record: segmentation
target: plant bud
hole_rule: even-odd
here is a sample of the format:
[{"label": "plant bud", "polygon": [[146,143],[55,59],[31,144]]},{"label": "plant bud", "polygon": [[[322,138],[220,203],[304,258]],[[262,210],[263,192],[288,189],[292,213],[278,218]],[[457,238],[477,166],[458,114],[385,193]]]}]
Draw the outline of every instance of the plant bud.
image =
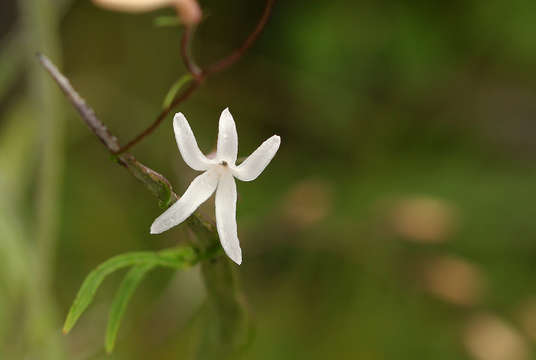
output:
[{"label": "plant bud", "polygon": [[182,23],[188,26],[197,25],[201,20],[202,16],[202,12],[200,7],[196,0],[178,0],[174,3],[177,10],[178,15]]},{"label": "plant bud", "polygon": [[187,26],[191,26],[199,23],[202,17],[202,12],[196,0],[93,0],[93,3],[101,7],[111,10],[135,13],[153,11],[159,8],[166,7],[174,7],[176,10],[181,22]]},{"label": "plant bud", "polygon": [[147,12],[155,10],[164,7],[172,5],[176,1],[170,0],[93,0],[93,3],[101,7],[112,10],[137,13],[138,12]]}]

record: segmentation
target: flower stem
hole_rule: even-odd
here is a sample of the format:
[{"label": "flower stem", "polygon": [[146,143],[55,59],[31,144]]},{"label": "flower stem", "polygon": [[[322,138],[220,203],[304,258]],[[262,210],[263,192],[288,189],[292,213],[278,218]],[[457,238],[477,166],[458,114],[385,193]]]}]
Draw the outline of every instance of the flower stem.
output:
[{"label": "flower stem", "polygon": [[[215,258],[208,258],[202,262],[202,272],[210,304],[215,311],[218,326],[215,338],[211,343],[217,348],[226,350],[226,353],[237,352],[246,341],[249,328],[248,316],[242,298],[233,269],[233,265],[227,257],[221,256]],[[128,153],[115,155],[115,151],[118,147],[118,139],[112,135],[98,118],[93,110],[75,90],[67,79],[45,55],[38,55],[39,61],[60,87],[71,103],[78,111],[84,121],[117,160],[119,164],[123,166],[149,190],[154,196],[158,198],[162,207],[169,207],[179,198],[173,190],[168,180],[162,175],[141,163]],[[195,246],[204,251],[211,251],[216,248],[220,248],[219,239],[214,225],[202,219],[199,215],[195,213],[185,221],[195,235]]]},{"label": "flower stem", "polygon": [[[28,266],[33,267],[29,281],[27,298],[28,314],[27,332],[30,343],[29,350],[44,359],[61,359],[63,356],[60,342],[54,334],[56,326],[56,310],[52,294],[52,271],[55,259],[55,247],[58,234],[58,218],[63,160],[63,135],[64,125],[60,95],[34,63],[29,72],[30,94],[36,107],[34,111],[34,118],[39,121],[40,149],[37,201],[35,244],[33,257]],[[56,58],[59,58],[60,48],[58,35],[59,19],[58,7],[47,0],[20,0],[21,19],[26,39],[28,60],[38,48],[44,48]]]},{"label": "flower stem", "polygon": [[126,152],[153,132],[170,113],[176,107],[181,104],[189,98],[209,76],[220,72],[226,69],[235,63],[248,51],[258,38],[267,23],[272,11],[275,0],[267,0],[262,16],[254,29],[248,36],[241,46],[222,59],[208,66],[204,69],[198,66],[191,55],[190,49],[193,33],[193,28],[189,27],[186,28],[181,41],[181,54],[184,63],[187,69],[194,79],[191,85],[180,95],[173,100],[173,102],[160,113],[150,126],[144,130],[132,140],[114,153],[119,154]]}]

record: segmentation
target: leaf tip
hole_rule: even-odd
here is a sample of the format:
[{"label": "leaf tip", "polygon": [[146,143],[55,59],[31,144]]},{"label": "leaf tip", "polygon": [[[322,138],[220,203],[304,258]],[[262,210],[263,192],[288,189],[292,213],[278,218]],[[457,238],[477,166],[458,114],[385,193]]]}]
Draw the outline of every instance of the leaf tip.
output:
[{"label": "leaf tip", "polygon": [[67,335],[72,329],[76,321],[73,322],[72,313],[73,312],[69,312],[69,314],[68,314],[62,329],[62,333],[63,335]]}]

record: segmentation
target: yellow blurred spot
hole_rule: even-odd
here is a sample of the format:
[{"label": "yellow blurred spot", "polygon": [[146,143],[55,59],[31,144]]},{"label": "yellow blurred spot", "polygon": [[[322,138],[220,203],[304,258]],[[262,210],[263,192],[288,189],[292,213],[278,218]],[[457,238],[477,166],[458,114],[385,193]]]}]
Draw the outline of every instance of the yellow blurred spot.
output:
[{"label": "yellow blurred spot", "polygon": [[471,318],[467,324],[463,334],[463,341],[469,353],[477,360],[524,360],[529,359],[529,351],[525,339],[511,326],[497,316],[490,314],[481,314]]},{"label": "yellow blurred spot", "polygon": [[431,293],[445,301],[456,305],[465,306],[477,304],[482,297],[484,290],[484,278],[477,266],[459,258],[448,256],[442,256],[426,262],[423,273],[425,288]]},{"label": "yellow blurred spot", "polygon": [[401,200],[396,204],[392,213],[392,226],[395,233],[407,240],[425,243],[438,243],[446,240],[453,231],[456,224],[456,218],[454,208],[443,200],[431,197],[420,196]]},{"label": "yellow blurred spot", "polygon": [[536,341],[536,298],[532,297],[521,304],[516,313],[519,322],[524,332],[534,341]]},{"label": "yellow blurred spot", "polygon": [[321,221],[327,217],[332,212],[333,200],[332,188],[328,183],[317,180],[306,180],[295,185],[286,196],[283,209],[284,216],[290,220],[295,225],[302,227],[306,227]]}]

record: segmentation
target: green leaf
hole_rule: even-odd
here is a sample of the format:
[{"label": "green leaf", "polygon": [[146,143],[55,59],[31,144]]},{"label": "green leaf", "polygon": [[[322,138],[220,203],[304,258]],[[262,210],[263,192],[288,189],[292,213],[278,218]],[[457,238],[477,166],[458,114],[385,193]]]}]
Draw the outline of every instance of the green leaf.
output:
[{"label": "green leaf", "polygon": [[127,274],[123,280],[111,306],[107,327],[105,347],[108,354],[112,352],[114,348],[117,335],[121,322],[123,316],[129,301],[135,290],[148,272],[154,268],[155,264],[146,264],[144,265],[139,265],[132,268]]},{"label": "green leaf", "polygon": [[165,27],[180,26],[181,24],[181,20],[176,16],[160,16],[154,19],[154,25],[158,27]]},{"label": "green leaf", "polygon": [[164,100],[163,103],[163,108],[165,109],[170,106],[170,105],[181,88],[193,78],[191,74],[185,74],[176,81],[171,87],[166,95]]},{"label": "green leaf", "polygon": [[169,267],[179,269],[194,265],[199,261],[199,255],[197,251],[190,247],[182,247],[169,249],[158,252],[132,252],[116,256],[106,261],[100,265],[89,274],[84,281],[68,313],[63,329],[64,334],[69,332],[75,324],[81,315],[91,303],[99,286],[108,275],[124,267],[140,265],[148,265]]}]

